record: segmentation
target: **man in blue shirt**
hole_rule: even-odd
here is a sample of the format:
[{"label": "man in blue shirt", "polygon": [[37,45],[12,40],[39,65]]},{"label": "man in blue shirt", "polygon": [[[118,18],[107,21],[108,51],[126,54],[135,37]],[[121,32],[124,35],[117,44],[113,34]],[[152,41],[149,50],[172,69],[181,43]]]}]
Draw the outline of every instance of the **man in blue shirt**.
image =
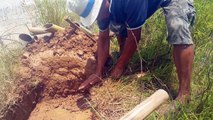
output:
[{"label": "man in blue shirt", "polygon": [[[168,31],[168,43],[173,45],[173,52],[174,62],[176,66],[179,83],[179,89],[177,98],[176,99],[183,103],[189,97],[190,93],[190,83],[192,71],[192,67],[194,55],[194,51],[190,28],[194,21],[195,16],[195,12],[192,0],[95,0],[90,0],[82,13],[78,15],[82,17],[83,24],[90,25],[97,17],[97,22],[100,30],[99,33],[97,53],[98,54],[96,72],[89,77],[79,88],[79,90],[85,90],[101,80],[104,68],[106,61],[109,56],[109,49],[110,39],[109,34],[110,30],[116,33],[117,38],[120,48],[120,56],[111,74],[112,78],[119,78],[122,74],[124,70],[125,66],[133,55],[137,48],[137,44],[141,38],[141,28],[145,21],[156,12],[158,8],[163,8],[166,19]],[[100,11],[96,18],[95,16],[92,18],[90,14],[87,18],[88,11],[92,6],[95,2],[97,8],[100,3],[96,3],[97,1],[101,1],[100,9],[96,8]],[[68,3],[70,6],[74,5],[69,2],[74,0],[68,0]],[[90,21],[88,24],[87,20]]]}]

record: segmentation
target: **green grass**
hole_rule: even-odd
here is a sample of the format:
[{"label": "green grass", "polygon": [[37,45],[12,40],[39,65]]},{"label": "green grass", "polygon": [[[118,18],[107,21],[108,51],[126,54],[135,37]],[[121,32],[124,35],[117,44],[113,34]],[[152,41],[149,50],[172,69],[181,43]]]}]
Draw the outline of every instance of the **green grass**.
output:
[{"label": "green grass", "polygon": [[171,118],[180,119],[200,119],[198,120],[207,119],[213,119],[213,89],[212,85],[213,79],[213,30],[213,15],[209,13],[213,13],[212,7],[213,5],[212,0],[204,0],[206,1],[197,0],[196,2],[195,0],[195,5],[197,12],[197,20],[193,33],[193,38],[196,46],[195,49],[195,55],[193,71],[192,86],[192,102],[189,104],[183,107],[182,111],[177,114],[177,112],[175,115],[171,115]]},{"label": "green grass", "polygon": [[[195,6],[197,14],[196,18],[196,22],[194,26],[192,35],[195,46],[195,55],[193,71],[193,76],[191,84],[191,103],[179,107],[182,109],[178,112],[172,112],[166,116],[157,113],[153,113],[148,119],[160,119],[177,120],[175,119],[184,120],[192,120],[196,119],[198,120],[209,119],[213,119],[213,88],[212,86],[213,80],[213,31],[213,13],[213,0],[195,0]],[[178,80],[176,75],[175,68],[172,58],[172,51],[166,40],[167,36],[167,31],[165,23],[165,19],[162,11],[160,9],[155,15],[151,17],[143,27],[142,33],[142,37],[141,42],[139,46],[139,50],[134,56],[129,64],[130,67],[140,66],[140,61],[143,60],[143,69],[147,70],[147,75],[141,79],[142,83],[147,85],[149,89],[156,89],[161,88],[168,89],[174,97],[177,92],[178,84]],[[111,47],[112,51],[118,51],[117,44],[114,40]],[[126,78],[124,82],[125,84],[126,80]]]},{"label": "green grass", "polygon": [[63,18],[68,15],[68,12],[66,8],[66,4],[65,1],[61,0],[34,0],[36,4],[36,7],[38,11],[38,18],[39,20],[42,24],[51,23],[58,25],[63,25],[63,20],[64,22]]},{"label": "green grass", "polygon": [[[197,14],[196,23],[193,30],[193,38],[195,45],[195,55],[193,71],[193,76],[191,84],[191,100],[190,104],[185,105],[181,107],[181,111],[179,112],[172,113],[167,116],[162,117],[162,115],[157,115],[158,117],[154,116],[148,119],[155,119],[159,118],[173,120],[173,119],[188,120],[192,120],[196,119],[200,120],[205,119],[213,119],[213,89],[212,85],[213,79],[213,34],[213,15],[210,13],[213,13],[213,0],[195,0],[195,6]],[[176,89],[177,85],[177,78],[175,72],[175,68],[172,61],[172,55],[170,50],[170,46],[166,43],[166,28],[165,24],[164,17],[159,10],[158,13],[150,19],[149,19],[147,24],[144,26],[142,34],[142,41],[140,47],[140,52],[143,58],[147,63],[147,67],[150,72],[149,76],[153,76],[154,75],[158,78],[164,83],[171,89]],[[137,53],[133,59],[133,63],[140,61]],[[153,77],[148,77],[148,81],[153,82]]]},{"label": "green grass", "polygon": [[[22,52],[23,48],[22,44],[18,43],[20,42],[12,42],[12,43],[5,45],[0,45],[0,84],[0,109],[1,109],[3,105],[4,105],[8,98],[7,97],[8,93],[10,93],[14,84],[16,78],[15,69],[19,64],[19,58]],[[3,38],[2,40],[4,40]]]}]

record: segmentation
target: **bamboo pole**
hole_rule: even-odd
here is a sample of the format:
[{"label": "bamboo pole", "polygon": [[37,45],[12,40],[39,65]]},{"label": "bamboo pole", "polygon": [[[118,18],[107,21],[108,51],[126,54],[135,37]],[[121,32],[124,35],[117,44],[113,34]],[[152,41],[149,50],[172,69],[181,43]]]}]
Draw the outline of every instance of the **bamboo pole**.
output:
[{"label": "bamboo pole", "polygon": [[169,95],[168,94],[165,90],[161,89],[157,91],[148,98],[134,108],[134,109],[129,112],[119,120],[142,120],[144,119],[150,114],[157,108],[162,104],[169,99]]},{"label": "bamboo pole", "polygon": [[37,27],[28,27],[28,31],[29,30],[31,34],[35,35],[48,33],[48,30],[47,32],[45,28]]},{"label": "bamboo pole", "polygon": [[64,31],[66,29],[64,28],[59,26],[51,23],[49,23],[43,26],[46,28],[45,30],[52,33],[59,31]]},{"label": "bamboo pole", "polygon": [[47,33],[43,34],[35,35],[34,38],[36,40],[44,38],[46,39],[47,38],[51,38],[53,35],[53,33]]}]

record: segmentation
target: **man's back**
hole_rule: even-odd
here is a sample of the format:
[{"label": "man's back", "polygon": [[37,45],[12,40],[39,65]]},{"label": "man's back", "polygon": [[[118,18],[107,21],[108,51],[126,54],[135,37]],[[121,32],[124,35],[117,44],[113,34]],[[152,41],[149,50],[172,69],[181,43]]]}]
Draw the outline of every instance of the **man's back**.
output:
[{"label": "man's back", "polygon": [[147,18],[148,18],[160,7],[170,1],[171,0],[110,0],[110,9],[109,7],[110,15],[110,19],[113,23],[118,24],[126,24],[128,28],[136,28],[141,26],[142,25],[143,25]]}]

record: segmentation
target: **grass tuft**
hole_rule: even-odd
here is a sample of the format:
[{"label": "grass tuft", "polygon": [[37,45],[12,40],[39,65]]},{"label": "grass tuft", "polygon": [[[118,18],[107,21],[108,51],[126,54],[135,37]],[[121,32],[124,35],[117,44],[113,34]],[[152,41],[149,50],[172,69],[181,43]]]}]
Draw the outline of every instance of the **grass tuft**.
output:
[{"label": "grass tuft", "polygon": [[12,42],[11,44],[4,45],[0,45],[0,84],[0,109],[4,105],[8,98],[7,99],[7,94],[11,92],[13,86],[17,76],[16,75],[15,69],[19,64],[19,58],[23,50],[21,45],[20,47],[20,43],[16,42]]},{"label": "grass tuft", "polygon": [[34,0],[38,11],[38,16],[39,20],[42,24],[51,23],[58,25],[62,25],[64,20],[62,19],[69,14],[68,13],[68,12],[66,8],[66,4],[64,0]]}]

